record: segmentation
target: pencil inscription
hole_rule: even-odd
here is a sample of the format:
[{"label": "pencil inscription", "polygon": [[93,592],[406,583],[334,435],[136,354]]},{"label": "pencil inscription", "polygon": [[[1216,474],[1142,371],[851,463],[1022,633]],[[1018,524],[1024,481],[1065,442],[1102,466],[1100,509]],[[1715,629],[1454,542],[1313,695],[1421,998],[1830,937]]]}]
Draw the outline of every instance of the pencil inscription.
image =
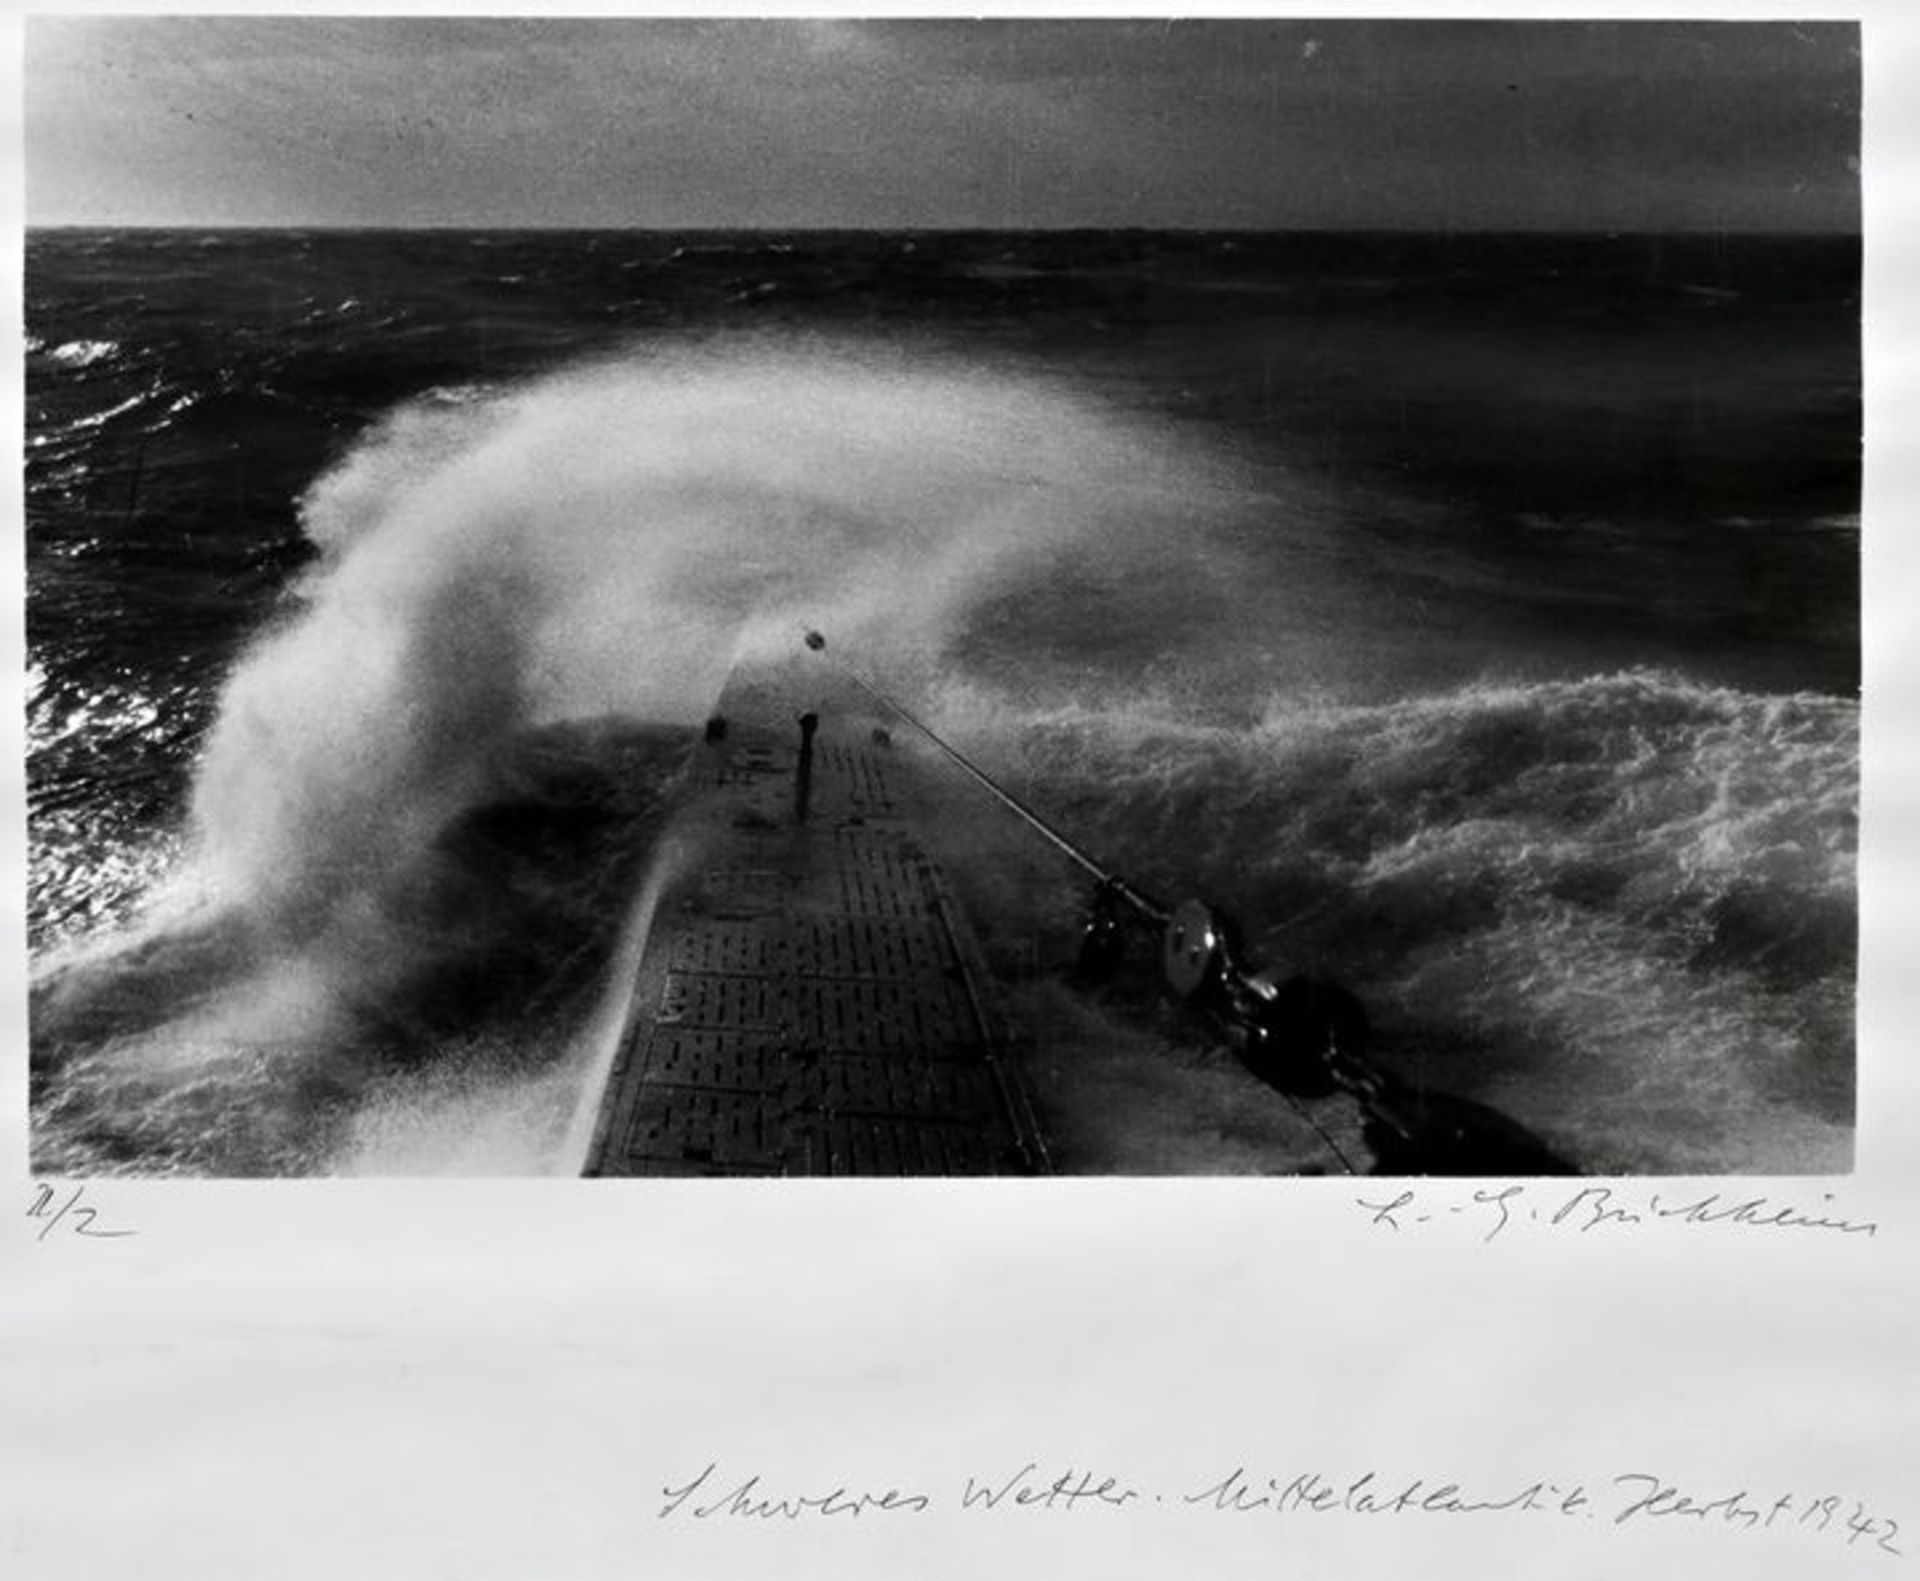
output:
[{"label": "pencil inscription", "polygon": [[67,1233],[89,1239],[125,1238],[137,1234],[134,1230],[110,1228],[100,1225],[97,1210],[84,1202],[86,1186],[75,1187],[63,1196],[54,1186],[43,1183],[35,1186],[32,1199],[25,1216],[39,1225],[36,1239],[44,1242],[55,1229],[64,1225]]},{"label": "pencil inscription", "polygon": [[1304,1464],[1270,1471],[1243,1463],[1158,1485],[1104,1468],[1047,1464],[1029,1457],[1010,1470],[971,1471],[951,1481],[885,1475],[864,1486],[851,1480],[784,1490],[762,1471],[723,1472],[717,1460],[661,1488],[660,1521],[783,1523],[819,1519],[955,1514],[967,1519],[1136,1518],[1148,1510],[1168,1519],[1233,1519],[1319,1522],[1352,1519],[1370,1522],[1486,1520],[1545,1522],[1599,1534],[1630,1527],[1710,1530],[1738,1540],[1752,1533],[1902,1557],[1901,1522],[1848,1491],[1738,1485],[1701,1488],[1653,1471],[1635,1470],[1604,1476],[1536,1475],[1497,1481],[1380,1469],[1340,1470]]},{"label": "pencil inscription", "polygon": [[1483,1241],[1492,1241],[1516,1226],[1583,1235],[1596,1231],[1673,1226],[1826,1233],[1872,1240],[1879,1232],[1878,1221],[1852,1219],[1831,1211],[1833,1193],[1822,1193],[1822,1207],[1809,1210],[1760,1195],[1744,1197],[1717,1191],[1671,1196],[1658,1193],[1641,1194],[1612,1186],[1543,1189],[1522,1184],[1474,1189],[1463,1198],[1450,1198],[1440,1191],[1407,1187],[1353,1199],[1371,1226],[1395,1233],[1457,1221],[1475,1228]]}]

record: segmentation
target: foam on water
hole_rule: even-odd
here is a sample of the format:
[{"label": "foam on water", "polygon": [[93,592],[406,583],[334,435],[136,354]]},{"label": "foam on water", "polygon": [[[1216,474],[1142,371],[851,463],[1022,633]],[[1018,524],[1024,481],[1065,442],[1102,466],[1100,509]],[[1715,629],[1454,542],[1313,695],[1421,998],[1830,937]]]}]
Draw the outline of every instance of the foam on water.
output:
[{"label": "foam on water", "polygon": [[[603,912],[609,952],[643,869],[613,898],[582,878],[525,881],[509,903],[489,887],[505,848],[473,833],[494,803],[523,809],[550,793],[502,788],[529,737],[572,720],[691,730],[740,654],[788,647],[815,625],[1115,866],[1162,893],[1204,893],[1242,918],[1262,955],[1343,976],[1373,1008],[1383,1056],[1509,1111],[1585,1164],[1605,1168],[1830,1168],[1844,1162],[1850,1128],[1856,708],[1826,696],[1757,696],[1652,671],[1432,686],[1382,702],[1377,677],[1406,675],[1431,644],[1343,553],[1339,512],[1271,471],[1254,488],[1237,465],[1162,424],[1121,416],[1061,383],[878,346],[720,342],[620,356],[511,389],[441,389],[393,412],[308,490],[302,519],[321,556],[287,611],[232,671],[202,753],[176,885],[197,904],[126,939],[107,987],[98,950],[36,994],[36,1039],[62,1050],[35,1101],[42,1160],[111,1168],[100,1148],[59,1149],[101,1112],[142,1112],[112,1143],[128,1166],[241,1171],[560,1168],[578,1088],[607,1046],[604,982],[513,1023],[449,1030],[407,999],[518,942],[535,977],[548,916]],[[1242,1077],[1207,1054],[1139,1056],[1120,1037],[1061,1081],[1081,1159],[1116,1168],[1258,1168],[1276,1140],[1235,1112]],[[1007,904],[1070,913],[1075,892],[1017,895]],[[656,789],[670,778],[670,752],[634,770]],[[328,1104],[348,1117],[316,1132],[310,1116]]]},{"label": "foam on water", "polygon": [[324,920],[353,879],[341,856],[377,873],[417,848],[466,800],[487,753],[518,730],[551,719],[610,712],[689,725],[704,716],[742,642],[789,642],[803,621],[823,622],[882,662],[939,652],[975,601],[1082,539],[1118,546],[1165,516],[1167,503],[1201,485],[1200,470],[1054,390],[961,368],[870,353],[708,351],[606,364],[480,403],[403,411],[308,496],[306,522],[330,557],[309,584],[306,610],[252,653],[229,684],[194,796],[194,818],[227,892],[277,925]]},{"label": "foam on water", "polygon": [[1373,1011],[1383,1055],[1445,1087],[1521,1115],[1589,1167],[1628,1170],[1845,1168],[1852,1125],[1857,709],[1824,695],[1759,697],[1648,671],[1564,681],[1479,685],[1379,706],[1277,700],[1252,726],[1199,724],[1180,709],[1064,708],[1026,714],[1017,734],[1003,727],[1016,705],[963,688],[949,692],[944,717],[986,761],[1025,789],[1104,859],[1161,893],[1201,892],[1240,918],[1259,958],[1329,972],[1358,989]]},{"label": "foam on water", "polygon": [[[395,1086],[372,1068],[415,1040],[393,1032],[395,996],[411,993],[427,965],[499,944],[465,898],[484,882],[446,836],[491,796],[519,741],[556,721],[608,718],[689,728],[704,717],[738,654],[794,642],[803,622],[822,622],[895,675],[929,672],[981,602],[1095,541],[1113,567],[1166,551],[1161,526],[1218,485],[1203,462],[1050,383],[882,349],[733,344],[613,359],[512,390],[437,392],[392,414],[307,493],[303,521],[323,555],[292,608],[232,672],[193,783],[188,849],[175,879],[230,923],[195,952],[193,1012],[71,1052],[63,1069],[106,1088],[117,1070],[145,1092],[158,1049],[233,1048],[309,1083],[354,1101],[409,1090],[467,1134],[479,1129],[471,1104],[425,1077]],[[48,984],[40,1023],[50,1034],[88,1028],[103,996],[95,983]],[[364,1126],[348,1147],[352,1159],[432,1155],[432,1144],[369,1142]],[[138,971],[159,987],[183,946],[147,939]],[[219,1167],[231,1143],[210,1136],[175,1151],[192,1167]],[[576,1031],[555,1016],[550,1059],[562,1058]],[[476,1082],[505,1101],[514,1079]],[[405,1130],[387,1104],[386,1140]],[[236,1109],[260,1105],[235,1082]],[[526,1167],[511,1149],[499,1167]]]},{"label": "foam on water", "polygon": [[[67,366],[77,368],[91,366],[115,355],[119,350],[117,343],[101,340],[79,340],[60,344],[45,353],[49,359]],[[29,336],[29,350],[42,349],[36,344],[32,344]]]}]

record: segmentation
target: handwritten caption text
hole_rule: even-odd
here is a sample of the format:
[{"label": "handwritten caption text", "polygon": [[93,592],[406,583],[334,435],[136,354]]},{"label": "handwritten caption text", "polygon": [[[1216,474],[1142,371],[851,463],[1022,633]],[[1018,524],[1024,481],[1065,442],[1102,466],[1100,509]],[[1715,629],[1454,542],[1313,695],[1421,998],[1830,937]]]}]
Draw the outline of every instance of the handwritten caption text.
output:
[{"label": "handwritten caption text", "polygon": [[763,1473],[723,1473],[717,1461],[662,1487],[657,1519],[709,1523],[907,1516],[950,1510],[982,1516],[1021,1513],[1124,1512],[1155,1508],[1213,1516],[1345,1517],[1370,1520],[1435,1517],[1522,1518],[1603,1523],[1610,1526],[1692,1526],[1731,1533],[1798,1533],[1899,1558],[1901,1524],[1858,1498],[1826,1490],[1691,1489],[1649,1471],[1627,1471],[1594,1482],[1540,1479],[1501,1488],[1472,1489],[1456,1481],[1366,1472],[1350,1477],[1312,1470],[1265,1477],[1242,1466],[1186,1486],[1158,1490],[1105,1469],[1053,1468],[1028,1460],[1016,1470],[964,1476],[948,1487],[929,1483],[862,1488],[844,1484],[797,1490],[777,1488]]}]

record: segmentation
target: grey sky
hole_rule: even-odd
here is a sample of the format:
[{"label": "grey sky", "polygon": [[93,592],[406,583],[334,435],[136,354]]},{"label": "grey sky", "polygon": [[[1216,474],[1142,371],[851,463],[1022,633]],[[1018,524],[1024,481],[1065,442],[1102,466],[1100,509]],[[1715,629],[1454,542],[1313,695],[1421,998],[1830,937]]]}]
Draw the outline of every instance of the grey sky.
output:
[{"label": "grey sky", "polygon": [[1141,226],[1828,230],[1858,225],[1858,57],[1850,25],[1620,23],[744,21],[92,17],[31,20],[25,62],[28,223],[721,226]]}]

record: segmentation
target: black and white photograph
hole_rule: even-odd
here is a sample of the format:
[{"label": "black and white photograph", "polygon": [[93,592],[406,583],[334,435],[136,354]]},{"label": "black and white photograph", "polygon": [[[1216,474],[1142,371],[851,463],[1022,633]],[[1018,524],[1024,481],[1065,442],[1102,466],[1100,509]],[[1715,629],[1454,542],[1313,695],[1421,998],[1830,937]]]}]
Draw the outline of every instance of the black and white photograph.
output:
[{"label": "black and white photograph", "polygon": [[1861,28],[1844,21],[41,15],[23,29],[29,1156],[42,1176],[1838,1176],[1853,1169],[1856,1131],[1862,400]]}]

